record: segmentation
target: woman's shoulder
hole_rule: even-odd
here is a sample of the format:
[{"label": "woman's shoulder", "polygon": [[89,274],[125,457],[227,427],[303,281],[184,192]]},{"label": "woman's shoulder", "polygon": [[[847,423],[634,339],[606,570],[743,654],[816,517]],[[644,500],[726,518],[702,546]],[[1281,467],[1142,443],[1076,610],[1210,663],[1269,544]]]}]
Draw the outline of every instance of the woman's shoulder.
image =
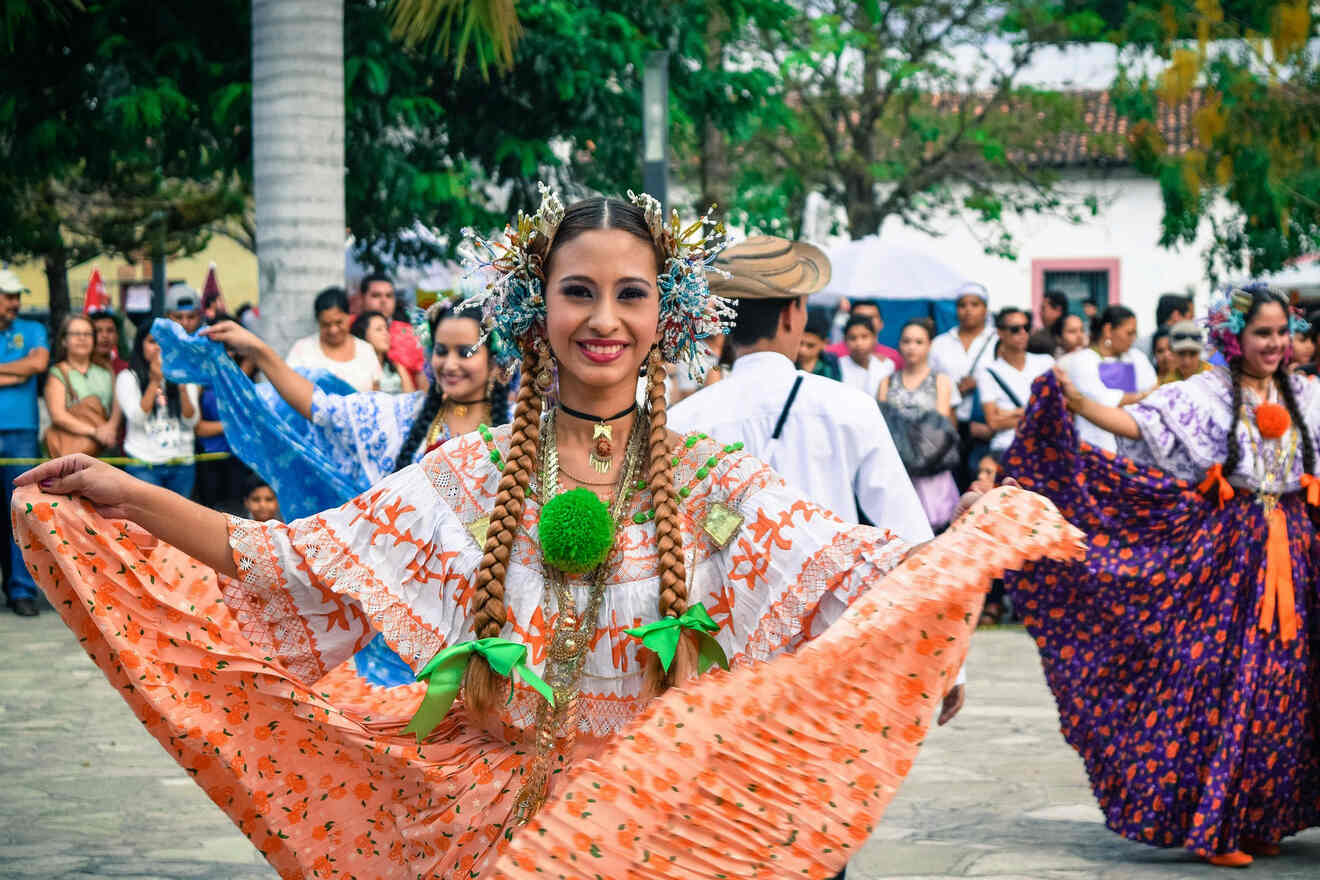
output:
[{"label": "woman's shoulder", "polygon": [[694,517],[715,501],[733,507],[763,489],[784,484],[782,478],[765,462],[745,451],[743,442],[725,443],[704,433],[694,433],[682,437],[672,448],[671,460],[673,484],[681,507],[687,508]]}]

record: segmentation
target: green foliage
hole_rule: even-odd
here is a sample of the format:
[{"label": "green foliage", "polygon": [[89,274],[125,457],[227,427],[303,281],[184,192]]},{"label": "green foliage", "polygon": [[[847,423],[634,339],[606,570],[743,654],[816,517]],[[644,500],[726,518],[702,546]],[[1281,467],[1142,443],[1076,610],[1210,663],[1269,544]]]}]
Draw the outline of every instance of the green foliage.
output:
[{"label": "green foliage", "polygon": [[249,148],[245,119],[232,125],[215,109],[218,101],[249,76],[247,4],[238,2],[163,7],[122,1],[44,4],[48,11],[5,20],[11,30],[0,61],[7,73],[0,83],[0,141],[0,259],[43,257],[56,271],[103,251],[127,254],[193,252],[203,247],[213,223],[243,210],[242,189],[234,169],[244,161]]},{"label": "green foliage", "polygon": [[1040,47],[1094,36],[1104,31],[1104,19],[1087,10],[1070,10],[1054,3],[929,0],[866,2],[826,0],[811,4],[809,14],[795,14],[757,31],[754,47],[777,64],[786,121],[764,126],[737,148],[735,190],[749,196],[739,205],[752,227],[771,228],[798,212],[808,192],[816,191],[847,214],[848,231],[856,238],[876,233],[890,216],[934,233],[937,220],[952,213],[980,221],[992,227],[984,244],[988,252],[1012,256],[1014,244],[1001,225],[1012,214],[1049,212],[1075,216],[1083,207],[1056,193],[1057,174],[1036,154],[1064,134],[1084,127],[1076,98],[1020,85],[1016,80]]},{"label": "green foliage", "polygon": [[[1320,249],[1320,206],[1316,162],[1320,155],[1320,60],[1306,45],[1317,33],[1306,2],[1181,1],[1176,3],[1130,2],[1123,16],[1114,19],[1111,39],[1142,45],[1168,61],[1167,69],[1157,76],[1121,72],[1113,90],[1116,108],[1131,120],[1127,145],[1135,167],[1159,181],[1164,203],[1161,244],[1171,247],[1195,243],[1206,228],[1212,236],[1204,257],[1209,277],[1271,273],[1291,258]],[[1192,118],[1197,139],[1193,148],[1182,152],[1170,150],[1155,125],[1159,108],[1196,98],[1200,107]]]}]

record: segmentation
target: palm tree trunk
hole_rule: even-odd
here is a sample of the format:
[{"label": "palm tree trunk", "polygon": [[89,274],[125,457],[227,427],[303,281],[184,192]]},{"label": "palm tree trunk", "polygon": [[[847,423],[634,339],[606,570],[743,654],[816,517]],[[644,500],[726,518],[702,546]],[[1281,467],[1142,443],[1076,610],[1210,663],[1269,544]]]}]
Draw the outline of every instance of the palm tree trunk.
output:
[{"label": "palm tree trunk", "polygon": [[312,300],[323,287],[344,284],[345,254],[343,0],[252,0],[253,87],[252,96],[256,237],[263,336],[280,354],[286,353],[293,340],[314,330]]}]

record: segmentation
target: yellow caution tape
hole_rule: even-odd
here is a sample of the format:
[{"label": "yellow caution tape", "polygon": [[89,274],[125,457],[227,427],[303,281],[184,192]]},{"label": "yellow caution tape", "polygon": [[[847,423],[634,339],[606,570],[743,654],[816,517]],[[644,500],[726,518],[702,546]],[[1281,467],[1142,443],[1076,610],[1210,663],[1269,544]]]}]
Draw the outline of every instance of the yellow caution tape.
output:
[{"label": "yellow caution tape", "polygon": [[[164,462],[150,462],[130,457],[119,456],[97,457],[101,461],[115,465],[127,465],[151,467],[160,467],[199,462],[214,461],[232,458],[232,452],[212,452],[170,459]],[[42,457],[13,457],[11,458],[0,458],[0,466],[36,465],[53,459]]]}]

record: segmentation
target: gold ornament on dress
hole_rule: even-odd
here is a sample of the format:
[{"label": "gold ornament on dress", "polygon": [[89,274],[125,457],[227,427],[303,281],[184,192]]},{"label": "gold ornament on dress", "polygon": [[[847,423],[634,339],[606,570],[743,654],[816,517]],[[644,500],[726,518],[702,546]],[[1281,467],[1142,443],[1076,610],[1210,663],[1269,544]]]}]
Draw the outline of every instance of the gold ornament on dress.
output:
[{"label": "gold ornament on dress", "polygon": [[[547,596],[553,597],[556,607],[547,659],[543,676],[554,692],[554,706],[542,700],[537,706],[534,760],[515,799],[515,817],[519,824],[526,823],[544,803],[552,764],[558,754],[570,754],[575,738],[580,708],[578,687],[589,647],[595,634],[600,604],[605,590],[605,578],[611,566],[613,552],[590,574],[587,607],[579,613],[570,580],[559,570],[543,562],[542,567],[548,585]],[[610,512],[617,526],[621,528],[643,458],[643,442],[649,435],[649,419],[640,414],[633,425]],[[555,423],[555,409],[543,416],[539,492],[542,506],[561,491]]]}]

